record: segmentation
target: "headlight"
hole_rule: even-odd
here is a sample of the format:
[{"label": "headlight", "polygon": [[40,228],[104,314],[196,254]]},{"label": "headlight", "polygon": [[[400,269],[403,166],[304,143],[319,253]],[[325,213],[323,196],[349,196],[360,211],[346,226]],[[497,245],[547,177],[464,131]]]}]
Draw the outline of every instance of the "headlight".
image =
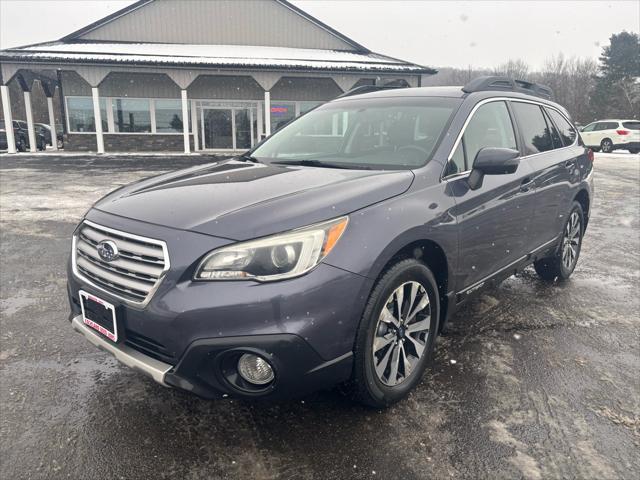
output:
[{"label": "headlight", "polygon": [[312,269],[333,249],[343,233],[348,223],[348,217],[342,217],[337,219],[265,238],[253,241],[239,243],[215,250],[208,254],[198,266],[194,280],[228,280],[251,279],[261,281],[281,280],[301,275]]}]

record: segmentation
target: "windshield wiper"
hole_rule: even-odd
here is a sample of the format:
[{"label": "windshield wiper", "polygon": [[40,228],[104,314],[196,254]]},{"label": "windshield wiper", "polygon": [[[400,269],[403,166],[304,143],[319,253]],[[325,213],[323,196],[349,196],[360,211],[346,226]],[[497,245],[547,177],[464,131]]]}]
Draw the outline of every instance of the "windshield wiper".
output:
[{"label": "windshield wiper", "polygon": [[241,160],[251,162],[254,163],[261,163],[260,160],[255,157],[251,156],[248,152],[239,156],[238,158],[243,159]]},{"label": "windshield wiper", "polygon": [[306,166],[324,168],[344,169],[348,169],[371,170],[370,166],[363,165],[359,165],[335,162],[326,162],[317,160],[309,159],[302,160],[280,161],[272,161],[271,164]]}]

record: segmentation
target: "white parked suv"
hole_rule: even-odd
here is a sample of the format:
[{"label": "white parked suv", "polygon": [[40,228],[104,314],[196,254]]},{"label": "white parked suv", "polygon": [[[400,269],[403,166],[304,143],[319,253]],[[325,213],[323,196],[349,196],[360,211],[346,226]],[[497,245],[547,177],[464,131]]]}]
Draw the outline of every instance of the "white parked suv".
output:
[{"label": "white parked suv", "polygon": [[601,151],[604,153],[608,153],[616,149],[625,149],[635,154],[640,152],[640,121],[636,120],[600,120],[587,125],[580,130],[580,134],[586,146],[590,147],[595,151]]}]

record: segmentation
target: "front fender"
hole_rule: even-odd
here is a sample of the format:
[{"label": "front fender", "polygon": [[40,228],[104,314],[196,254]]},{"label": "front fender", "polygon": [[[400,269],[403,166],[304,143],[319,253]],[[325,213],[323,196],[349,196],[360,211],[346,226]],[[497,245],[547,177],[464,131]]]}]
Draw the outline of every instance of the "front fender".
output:
[{"label": "front fender", "polygon": [[[412,243],[420,241],[429,241],[438,245],[446,256],[450,279],[455,278],[452,274],[457,265],[458,235],[455,219],[449,212],[456,205],[452,198],[440,192],[442,186],[438,184],[427,188],[417,190],[366,208],[351,214],[349,225],[342,238],[336,247],[325,260],[325,262],[373,280],[377,279],[385,267],[396,254]],[[449,288],[455,287],[449,283]]]}]

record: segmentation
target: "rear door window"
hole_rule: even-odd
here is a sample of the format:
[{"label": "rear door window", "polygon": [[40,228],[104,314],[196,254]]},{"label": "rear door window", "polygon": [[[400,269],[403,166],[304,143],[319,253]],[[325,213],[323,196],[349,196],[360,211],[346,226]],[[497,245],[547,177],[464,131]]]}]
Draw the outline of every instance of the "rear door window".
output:
[{"label": "rear door window", "polygon": [[625,122],[622,122],[623,127],[630,130],[640,130],[640,121],[629,121]]},{"label": "rear door window", "polygon": [[540,106],[533,104],[518,102],[513,102],[512,105],[517,119],[518,125],[523,136],[525,155],[530,155],[545,152],[553,149],[553,144],[550,130],[544,117]]},{"label": "rear door window", "polygon": [[543,108],[545,120],[549,129],[552,138],[553,148],[556,149],[563,147],[563,143],[560,137],[559,131],[558,130],[552,121],[551,121],[547,111]]},{"label": "rear door window", "polygon": [[615,122],[598,122],[595,129],[597,131],[610,130],[618,128],[618,124]]},{"label": "rear door window", "polygon": [[557,128],[560,136],[565,147],[566,146],[572,145],[575,141],[577,134],[575,129],[565,118],[565,117],[555,110],[547,107],[546,111]]}]

